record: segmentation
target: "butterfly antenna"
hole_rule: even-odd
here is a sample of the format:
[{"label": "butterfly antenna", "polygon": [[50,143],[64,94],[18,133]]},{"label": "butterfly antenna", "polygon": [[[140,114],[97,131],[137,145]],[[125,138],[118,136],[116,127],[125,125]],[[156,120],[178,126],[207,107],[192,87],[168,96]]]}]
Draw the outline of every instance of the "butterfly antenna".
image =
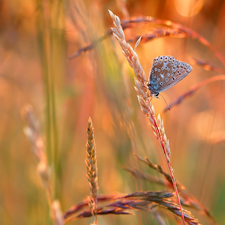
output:
[{"label": "butterfly antenna", "polygon": [[160,97],[161,95],[164,100],[167,106],[168,110],[170,110],[170,108],[167,103],[164,97],[160,94]]}]

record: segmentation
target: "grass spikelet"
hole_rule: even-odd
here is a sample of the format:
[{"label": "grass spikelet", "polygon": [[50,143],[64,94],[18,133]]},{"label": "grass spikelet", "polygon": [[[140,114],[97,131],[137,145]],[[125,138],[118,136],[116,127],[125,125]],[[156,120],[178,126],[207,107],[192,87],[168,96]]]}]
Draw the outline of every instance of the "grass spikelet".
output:
[{"label": "grass spikelet", "polygon": [[40,126],[35,114],[33,111],[33,107],[30,105],[26,105],[22,110],[22,116],[26,122],[27,126],[24,128],[24,132],[27,137],[32,145],[32,149],[34,154],[37,158],[39,162],[45,162],[46,164],[46,153],[45,153],[43,140],[40,133]]},{"label": "grass spikelet", "polygon": [[97,209],[97,197],[98,187],[97,166],[97,162],[96,149],[94,135],[94,130],[91,118],[89,116],[88,123],[87,133],[88,135],[88,139],[86,147],[86,161],[85,159],[87,170],[87,177],[90,187],[91,195],[92,196],[88,197],[88,201],[90,209],[94,217],[94,224],[97,224],[97,215],[96,217]]}]

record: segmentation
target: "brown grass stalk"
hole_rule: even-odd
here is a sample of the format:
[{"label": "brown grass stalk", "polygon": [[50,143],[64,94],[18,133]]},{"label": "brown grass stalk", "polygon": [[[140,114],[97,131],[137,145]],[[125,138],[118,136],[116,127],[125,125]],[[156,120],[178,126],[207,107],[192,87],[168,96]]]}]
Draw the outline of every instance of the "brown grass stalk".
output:
[{"label": "brown grass stalk", "polygon": [[225,59],[223,55],[207,40],[205,38],[195,31],[187,27],[177,23],[171,22],[173,21],[157,19],[152,17],[133,17],[128,20],[124,20],[122,21],[122,25],[131,27],[131,24],[135,24],[152,23],[155,25],[163,25],[165,26],[174,28],[179,30],[185,34],[189,37],[197,40],[201,43],[206,46],[213,51],[216,56],[223,64],[225,67]]},{"label": "brown grass stalk", "polygon": [[[173,29],[167,28],[161,27],[163,28],[153,28],[153,29],[150,33],[144,34],[142,35],[141,42],[139,42],[143,44],[148,42],[156,38],[164,37],[168,37],[183,38],[188,37],[185,33],[177,29]],[[112,35],[112,31],[110,30],[104,34],[104,35],[97,39],[92,43],[82,48],[81,48],[71,56],[67,59],[71,60],[86,52],[91,50],[95,48],[97,44],[101,43],[102,41],[111,35]],[[131,39],[128,39],[127,42],[136,42],[139,38],[139,36],[138,36]],[[133,27],[132,25],[123,26],[123,24],[122,23],[123,30]]]},{"label": "brown grass stalk", "polygon": [[[186,92],[180,96],[174,101],[170,104],[167,106],[171,109],[174,106],[180,104],[185,98],[189,97],[195,93],[198,89],[206,85],[207,84],[217,81],[225,80],[225,75],[219,75],[206,79],[199,83],[195,85]],[[164,108],[163,112],[166,112],[168,109],[169,108]]]},{"label": "brown grass stalk", "polygon": [[125,170],[129,172],[132,176],[138,179],[141,179],[148,182],[152,183],[152,182],[160,185],[167,186],[168,186],[168,182],[165,179],[150,175],[141,171],[137,169],[135,169],[128,167],[124,167]]},{"label": "brown grass stalk", "polygon": [[[141,35],[141,39],[140,43],[144,44],[156,38],[164,37],[168,37],[183,38],[187,37],[187,35],[183,32],[176,29],[173,29],[161,27],[162,28],[153,28],[153,30],[149,33],[148,33]],[[138,40],[140,36],[138,36],[127,40],[128,43],[132,43],[137,41]]]},{"label": "brown grass stalk", "polygon": [[192,64],[201,66],[206,70],[214,71],[220,73],[225,73],[225,70],[219,67],[214,65],[208,61],[199,59],[193,57],[192,60]]},{"label": "brown grass stalk", "polygon": [[[109,12],[111,17],[113,21],[114,26],[115,26],[112,30],[114,37],[117,39],[128,62],[133,69],[135,74],[135,85],[136,85],[135,89],[137,92],[138,101],[141,109],[145,115],[149,120],[154,133],[161,146],[170,172],[177,198],[178,203],[180,208],[181,216],[184,225],[185,223],[184,218],[176,184],[175,179],[173,175],[173,170],[170,161],[170,151],[169,142],[166,136],[163,123],[161,119],[160,115],[158,115],[158,119],[156,121],[154,107],[152,106],[149,98],[150,94],[148,89],[145,83],[145,74],[143,69],[139,61],[138,57],[136,53],[130,45],[126,42],[125,37],[121,23],[119,18],[110,11]],[[137,42],[141,41],[139,39]]]},{"label": "brown grass stalk", "polygon": [[[164,37],[168,36],[175,37],[184,38],[189,37],[193,39],[196,39],[201,43],[212,50],[217,57],[223,64],[225,67],[225,59],[223,55],[208,41],[205,38],[195,31],[189,28],[177,23],[167,20],[163,20],[157,19],[153,17],[145,17],[141,16],[143,17],[133,17],[127,20],[122,20],[121,22],[121,26],[123,30],[127,29],[128,28],[132,28],[140,24],[151,23],[155,25],[161,25],[166,26],[161,28],[157,28],[150,33],[152,34],[143,34],[144,38],[143,43],[145,43],[153,39],[153,38]],[[69,61],[70,60],[78,56],[82,53],[93,49],[99,43],[108,37],[112,34],[112,31],[107,31],[104,35],[97,39],[92,43],[84,48],[80,48],[76,53],[69,57]],[[129,41],[133,41],[133,38],[132,40]],[[170,28],[167,27],[172,27]]]},{"label": "brown grass stalk", "polygon": [[[151,162],[147,157],[144,157],[144,158],[138,155],[135,155],[135,157],[139,160],[143,162],[148,166],[153,169],[162,174],[168,182],[169,183],[167,183],[169,187],[173,186],[173,181],[171,175],[170,175],[164,171],[162,167],[160,165],[156,165]],[[179,182],[176,183],[179,193],[180,191],[180,190],[184,189],[184,186]]]},{"label": "brown grass stalk", "polygon": [[98,187],[97,166],[97,162],[96,149],[94,135],[94,130],[91,118],[89,116],[88,123],[87,133],[88,135],[88,139],[86,147],[86,161],[85,159],[87,170],[87,176],[90,187],[91,192],[91,196],[88,197],[88,200],[89,206],[94,217],[94,224],[97,224],[97,199]]}]

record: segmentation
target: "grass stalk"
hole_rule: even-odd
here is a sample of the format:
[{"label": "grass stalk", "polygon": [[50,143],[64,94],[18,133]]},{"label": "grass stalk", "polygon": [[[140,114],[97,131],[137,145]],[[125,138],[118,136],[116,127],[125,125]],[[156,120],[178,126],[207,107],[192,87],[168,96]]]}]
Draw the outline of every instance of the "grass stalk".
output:
[{"label": "grass stalk", "polygon": [[[174,176],[173,171],[170,160],[170,152],[169,141],[166,136],[164,126],[159,114],[156,121],[154,108],[151,104],[149,99],[150,95],[149,91],[145,83],[145,74],[143,69],[139,61],[138,57],[136,53],[130,45],[126,42],[125,37],[121,23],[119,17],[115,15],[109,10],[110,15],[113,21],[114,26],[115,26],[112,30],[114,36],[118,41],[127,60],[130,66],[134,69],[135,75],[135,83],[136,85],[135,89],[138,95],[138,99],[141,109],[145,115],[150,121],[150,124],[156,137],[160,144],[164,154],[167,164],[172,180],[172,181],[177,198],[178,203],[180,210],[181,217],[184,225],[185,225],[185,222],[182,208]],[[140,40],[140,38],[135,45],[136,48]]]}]

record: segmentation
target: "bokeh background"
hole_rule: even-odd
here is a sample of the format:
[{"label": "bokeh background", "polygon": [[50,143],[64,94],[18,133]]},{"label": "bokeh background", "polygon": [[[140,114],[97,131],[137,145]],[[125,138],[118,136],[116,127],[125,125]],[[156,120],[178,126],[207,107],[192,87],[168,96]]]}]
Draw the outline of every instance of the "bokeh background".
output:
[{"label": "bokeh background", "polygon": [[[83,200],[89,193],[89,187],[86,176],[85,157],[87,135],[86,133],[88,117],[92,118],[95,130],[95,136],[97,149],[99,182],[99,194],[130,193],[139,190],[162,190],[165,188],[136,180],[122,168],[125,166],[136,167],[150,174],[159,175],[136,161],[133,152],[149,158],[156,164],[160,164],[166,169],[165,162],[158,144],[147,121],[139,107],[134,87],[133,72],[126,61],[117,42],[111,37],[104,40],[92,50],[86,52],[71,60],[67,59],[81,48],[92,43],[108,31],[112,24],[108,8],[122,19],[139,16],[150,16],[179,23],[192,29],[204,37],[225,56],[225,2],[221,0],[157,0],[123,1],[101,0],[95,1],[81,0],[57,1],[25,0],[0,0],[0,224],[51,224],[45,193],[36,169],[37,162],[31,150],[31,146],[23,131],[25,124],[21,116],[21,111],[26,104],[31,104],[40,122],[50,162],[56,167],[57,187],[57,196],[64,211],[74,204]],[[152,103],[163,119],[167,136],[170,141],[172,155],[171,160],[175,176],[203,205],[211,211],[219,224],[225,224],[224,212],[225,208],[225,102],[224,81],[219,81],[204,86],[179,105],[164,114],[165,102],[161,99],[153,98]],[[160,55],[171,55],[177,59],[190,63],[193,67],[191,74],[178,84],[162,93],[168,104],[175,100],[194,85],[219,73],[207,71],[200,66],[192,64],[192,57],[205,60],[223,69],[222,64],[211,50],[196,40],[189,38],[164,37],[155,39],[139,46],[137,52],[141,63],[145,71],[147,80],[154,58]],[[136,213],[136,215],[126,216],[99,216],[99,224],[157,224],[150,213]],[[154,28],[154,24],[145,24],[125,31],[126,37],[130,38],[148,33]],[[213,224],[210,220],[197,211],[192,211],[202,224]],[[90,218],[68,223],[69,224],[90,224],[93,220]],[[173,218],[169,224],[176,224]]]}]

